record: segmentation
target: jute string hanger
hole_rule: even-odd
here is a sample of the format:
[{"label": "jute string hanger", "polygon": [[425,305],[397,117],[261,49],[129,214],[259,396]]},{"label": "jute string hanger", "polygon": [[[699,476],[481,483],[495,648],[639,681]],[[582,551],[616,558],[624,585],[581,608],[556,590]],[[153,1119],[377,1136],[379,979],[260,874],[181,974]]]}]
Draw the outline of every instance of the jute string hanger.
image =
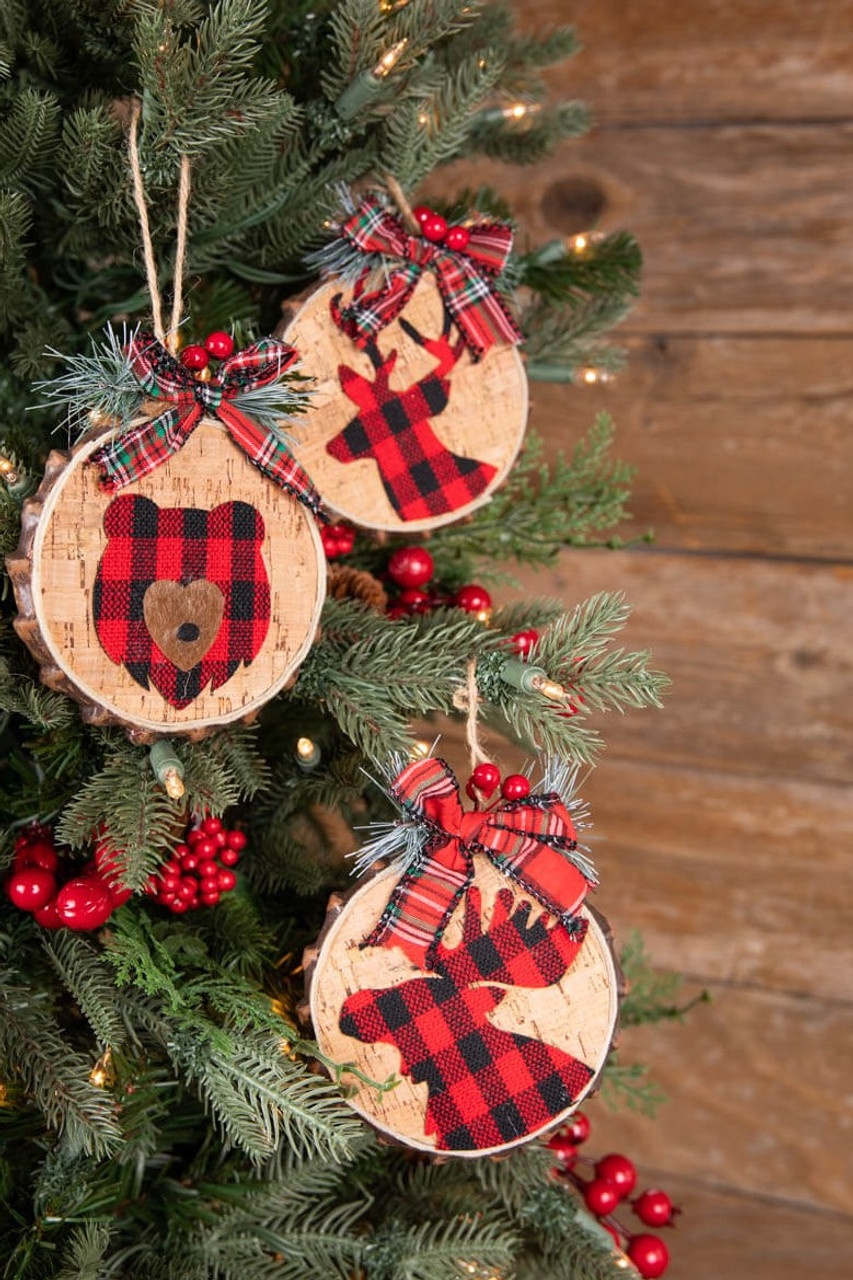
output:
[{"label": "jute string hanger", "polygon": [[162,303],[139,156],[138,133],[142,103],[137,98],[133,105],[130,123],[128,147],[133,181],[133,192],[139,220],[148,289],[150,299],[154,333],[158,340],[170,347],[174,346],[180,324],[183,301],[183,281],[186,259],[188,211],[191,186],[190,177],[190,161],[187,155],[181,155],[177,215],[176,252],[174,271],[172,311],[169,329],[164,328]]},{"label": "jute string hanger", "polygon": [[480,702],[476,676],[477,660],[472,658],[467,665],[466,684],[457,689],[453,697],[453,704],[456,709],[467,713],[466,722],[466,743],[469,751],[470,765],[472,772],[478,764],[486,762],[488,757],[480,745],[478,729],[478,722]]}]

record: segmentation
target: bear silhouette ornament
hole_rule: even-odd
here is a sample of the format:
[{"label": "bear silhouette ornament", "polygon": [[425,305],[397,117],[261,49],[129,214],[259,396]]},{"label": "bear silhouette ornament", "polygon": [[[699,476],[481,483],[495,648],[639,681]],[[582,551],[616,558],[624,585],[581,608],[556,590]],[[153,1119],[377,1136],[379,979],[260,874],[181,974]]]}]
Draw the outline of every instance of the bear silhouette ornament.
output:
[{"label": "bear silhouette ornament", "polygon": [[147,690],[151,684],[174,708],[187,707],[208,685],[213,691],[226,683],[242,663],[249,665],[257,655],[267,635],[270,617],[270,585],[261,553],[265,534],[263,520],[253,506],[241,501],[224,503],[209,512],[198,508],[162,508],[147,497],[126,494],[113,500],[104,515],[104,528],[109,540],[99,564],[93,592],[93,614],[100,643],[113,663],[123,664],[135,681]]}]

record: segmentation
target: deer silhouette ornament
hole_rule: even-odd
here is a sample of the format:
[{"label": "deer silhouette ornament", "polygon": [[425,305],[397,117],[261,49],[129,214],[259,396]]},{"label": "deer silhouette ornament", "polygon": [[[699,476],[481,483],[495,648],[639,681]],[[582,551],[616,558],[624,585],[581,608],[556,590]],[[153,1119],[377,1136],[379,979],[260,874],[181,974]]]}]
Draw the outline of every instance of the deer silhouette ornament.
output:
[{"label": "deer silhouette ornament", "polygon": [[343,1033],[366,1043],[390,1043],[401,1053],[400,1071],[415,1083],[426,1083],[429,1091],[423,1131],[435,1137],[438,1150],[487,1150],[532,1135],[570,1107],[593,1076],[593,1070],[574,1056],[540,1040],[496,1028],[487,1016],[506,998],[508,987],[543,988],[558,982],[574,963],[587,931],[587,920],[577,920],[572,931],[559,921],[547,925],[543,916],[530,923],[531,902],[515,902],[512,890],[500,889],[488,927],[482,927],[480,890],[472,885],[465,893],[463,936],[457,947],[447,947],[442,940],[431,953],[430,971],[389,988],[355,991],[343,1004],[338,1025]]},{"label": "deer silhouette ornament", "polygon": [[[326,444],[327,453],[344,464],[367,458],[375,460],[386,495],[399,518],[404,521],[422,520],[461,509],[483,493],[496,475],[496,466],[454,453],[441,442],[430,423],[448,407],[451,389],[450,374],[466,348],[463,337],[450,343],[450,316],[446,317],[440,338],[426,339],[406,319],[399,319],[400,328],[437,360],[436,367],[405,389],[397,390],[389,384],[398,357],[395,349],[384,358],[373,337],[362,344],[376,372],[373,382],[343,363],[338,368],[338,376],[343,393],[358,407],[358,414]],[[339,314],[340,294],[331,303],[333,317]]]}]

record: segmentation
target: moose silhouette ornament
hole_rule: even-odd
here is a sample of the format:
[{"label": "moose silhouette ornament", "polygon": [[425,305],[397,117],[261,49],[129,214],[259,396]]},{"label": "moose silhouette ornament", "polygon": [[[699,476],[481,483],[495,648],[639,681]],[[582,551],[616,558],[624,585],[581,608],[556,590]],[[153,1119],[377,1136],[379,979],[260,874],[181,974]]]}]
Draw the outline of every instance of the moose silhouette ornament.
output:
[{"label": "moose silhouette ornament", "polygon": [[359,348],[335,321],[353,292],[334,280],[313,293],[286,326],[285,339],[300,348],[304,372],[316,380],[311,404],[291,427],[296,453],[330,509],[364,527],[400,532],[433,528],[457,519],[483,503],[508,474],[521,444],[527,419],[527,382],[521,359],[513,346],[496,344],[476,363],[444,308],[436,281],[426,274],[418,282],[402,314]]},{"label": "moose silhouette ornament", "polygon": [[[353,1088],[349,1103],[381,1133],[419,1150],[463,1158],[498,1153],[526,1141],[563,1122],[594,1086],[611,1044],[617,1016],[618,988],[616,971],[606,932],[590,909],[581,905],[571,931],[483,856],[474,855],[474,880],[459,898],[441,940],[427,955],[407,945],[373,945],[376,926],[400,882],[397,870],[382,872],[358,889],[346,904],[333,898],[327,924],[317,948],[309,949],[311,1019],[322,1050],[338,1063],[353,1063],[362,1075],[343,1077]],[[382,1092],[363,1079],[382,1082],[396,1076],[395,1087]]]}]

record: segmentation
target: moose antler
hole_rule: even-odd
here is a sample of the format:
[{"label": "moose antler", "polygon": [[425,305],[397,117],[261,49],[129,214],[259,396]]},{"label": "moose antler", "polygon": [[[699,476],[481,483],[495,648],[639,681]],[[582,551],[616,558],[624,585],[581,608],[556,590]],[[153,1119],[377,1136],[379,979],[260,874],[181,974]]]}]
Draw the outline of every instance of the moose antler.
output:
[{"label": "moose antler", "polygon": [[430,964],[431,970],[451,978],[459,988],[486,982],[533,988],[546,987],[558,981],[574,961],[587,931],[586,919],[571,934],[559,920],[547,926],[543,914],[530,924],[531,902],[521,901],[512,911],[513,895],[510,889],[501,889],[497,895],[492,916],[487,928],[483,931],[480,890],[472,886],[466,894],[465,915],[462,940],[456,948],[448,948],[440,943]]}]

